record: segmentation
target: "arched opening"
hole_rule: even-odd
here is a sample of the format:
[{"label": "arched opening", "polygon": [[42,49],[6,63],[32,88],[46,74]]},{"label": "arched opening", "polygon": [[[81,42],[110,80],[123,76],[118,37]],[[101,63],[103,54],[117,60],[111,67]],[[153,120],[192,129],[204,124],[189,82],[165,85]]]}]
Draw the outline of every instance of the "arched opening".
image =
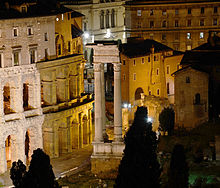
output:
[{"label": "arched opening", "polygon": [[27,131],[25,135],[25,152],[26,160],[26,164],[29,164],[30,163],[30,159],[29,161],[30,158],[29,156],[30,154],[30,138],[29,131]]},{"label": "arched opening", "polygon": [[28,110],[29,106],[29,88],[27,83],[24,83],[23,86],[23,106],[24,110]]},{"label": "arched opening", "polygon": [[198,92],[195,96],[195,104],[200,104],[201,100],[200,102],[200,94]]},{"label": "arched opening", "polygon": [[3,98],[4,102],[4,113],[7,114],[11,113],[12,111],[10,107],[11,103],[10,105],[10,88],[8,85],[4,86],[3,91],[4,100]]},{"label": "arched opening", "polygon": [[5,142],[5,146],[6,156],[7,168],[11,168],[12,160],[12,158],[11,153],[12,155],[11,148],[11,136],[9,135],[6,140]]},{"label": "arched opening", "polygon": [[84,115],[83,118],[82,122],[83,128],[83,144],[86,144],[84,145],[88,144],[88,125],[87,127],[88,123],[88,120],[86,115]]},{"label": "arched opening", "polygon": [[141,99],[141,93],[144,93],[143,89],[139,87],[139,88],[136,89],[135,94],[135,100],[137,100]]}]

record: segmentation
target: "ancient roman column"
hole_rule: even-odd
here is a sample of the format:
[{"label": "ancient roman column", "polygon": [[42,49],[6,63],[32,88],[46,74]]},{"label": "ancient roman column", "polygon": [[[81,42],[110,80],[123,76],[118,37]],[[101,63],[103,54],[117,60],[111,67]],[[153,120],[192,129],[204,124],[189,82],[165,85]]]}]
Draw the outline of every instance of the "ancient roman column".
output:
[{"label": "ancient roman column", "polygon": [[102,105],[102,117],[103,133],[104,137],[106,133],[106,128],[105,121],[106,123],[105,112],[105,85],[104,70],[104,65],[105,64],[101,63],[101,89]]},{"label": "ancient roman column", "polygon": [[95,88],[95,136],[94,141],[97,142],[102,142],[103,140],[103,127],[102,122],[103,124],[102,113],[102,95],[101,72],[101,63],[94,63],[94,78],[95,84],[94,82]]},{"label": "ancient roman column", "polygon": [[118,142],[122,141],[122,117],[121,100],[121,64],[119,63],[114,63],[114,142]]}]

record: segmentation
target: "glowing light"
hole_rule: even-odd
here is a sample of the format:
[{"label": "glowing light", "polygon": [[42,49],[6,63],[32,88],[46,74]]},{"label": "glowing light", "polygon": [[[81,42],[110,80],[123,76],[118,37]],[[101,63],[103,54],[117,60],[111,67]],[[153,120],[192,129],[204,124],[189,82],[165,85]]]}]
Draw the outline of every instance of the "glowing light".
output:
[{"label": "glowing light", "polygon": [[59,21],[59,18],[57,16],[56,21]]},{"label": "glowing light", "polygon": [[107,29],[107,34],[106,32],[105,38],[110,38],[111,37],[111,33],[110,29]]},{"label": "glowing light", "polygon": [[88,34],[90,33],[86,32],[84,34],[85,39],[88,39],[90,35]]},{"label": "glowing light", "polygon": [[147,121],[152,123],[152,121],[153,121],[151,117],[148,117]]}]

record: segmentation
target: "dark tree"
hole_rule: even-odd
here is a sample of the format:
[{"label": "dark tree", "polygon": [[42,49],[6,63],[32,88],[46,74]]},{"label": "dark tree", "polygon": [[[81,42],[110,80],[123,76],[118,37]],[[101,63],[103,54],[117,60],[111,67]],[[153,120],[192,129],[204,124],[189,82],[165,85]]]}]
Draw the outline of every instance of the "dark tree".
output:
[{"label": "dark tree", "polygon": [[142,188],[146,187],[151,188],[158,188],[160,184],[160,175],[161,171],[159,163],[158,164],[156,149],[157,151],[157,145],[156,134],[152,130],[152,124],[149,122],[147,122],[147,107],[138,107],[137,112],[136,110],[134,121],[132,125],[128,131],[125,137],[125,146],[124,153],[123,157],[119,166],[118,174],[117,178],[115,182],[115,188],[124,188],[135,187]]},{"label": "dark tree", "polygon": [[160,127],[162,131],[168,131],[168,135],[171,135],[173,131],[174,127],[175,119],[175,113],[173,109],[171,108],[164,108],[162,112],[160,113],[159,117]]},{"label": "dark tree", "polygon": [[12,180],[13,184],[16,188],[20,188],[23,187],[23,181],[22,181],[26,174],[26,167],[21,160],[18,160],[18,162],[13,162],[12,164],[12,168],[10,170],[10,177]]},{"label": "dark tree", "polygon": [[35,150],[34,151],[32,155],[32,159],[30,163],[29,170],[30,171],[26,172],[26,168],[24,164],[19,160],[18,162],[14,162],[12,167],[11,170],[11,178],[16,188],[58,188],[59,186],[55,179],[51,164],[50,163],[50,159],[48,155],[44,153],[42,149],[39,148]]},{"label": "dark tree", "polygon": [[183,145],[178,144],[174,146],[174,147],[171,158],[170,167],[168,173],[168,187],[171,188],[186,188],[188,187],[188,183],[189,169],[186,160],[184,149]]},{"label": "dark tree", "polygon": [[55,182],[55,177],[53,172],[52,167],[50,163],[50,159],[48,155],[44,153],[42,149],[38,148],[37,150],[34,150],[27,175],[25,179],[25,183],[24,183],[26,187],[39,188],[43,188],[41,187],[48,188],[58,187],[58,185],[56,181]]}]

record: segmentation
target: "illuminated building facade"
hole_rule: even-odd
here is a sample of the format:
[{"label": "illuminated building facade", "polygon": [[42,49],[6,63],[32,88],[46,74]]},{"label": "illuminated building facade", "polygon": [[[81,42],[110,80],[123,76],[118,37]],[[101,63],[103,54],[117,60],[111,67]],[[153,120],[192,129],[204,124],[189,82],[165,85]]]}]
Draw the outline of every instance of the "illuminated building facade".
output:
[{"label": "illuminated building facade", "polygon": [[82,14],[63,7],[63,9],[59,9],[60,13],[56,15],[56,19],[54,27],[55,33],[54,41],[56,52],[55,54],[56,58],[51,58],[44,62],[38,62],[37,66],[40,72],[41,80],[41,97],[43,112],[45,115],[45,120],[43,124],[43,144],[45,152],[51,157],[57,157],[61,154],[72,152],[72,149],[81,148],[92,142],[92,114],[93,102],[92,95],[88,95],[84,94],[84,81],[83,74],[85,62],[83,55],[83,48],[81,34],[82,36]]},{"label": "illuminated building facade", "polygon": [[[81,13],[84,15],[83,21],[83,25],[82,29],[84,32],[83,38],[84,44],[93,42],[96,40],[114,40],[121,39],[122,43],[126,41],[125,36],[125,27],[124,22],[125,14],[125,10],[123,4],[126,2],[123,0],[108,0],[110,1],[102,0],[90,0],[84,1],[85,0],[81,0],[72,2],[64,1],[62,2],[65,6]],[[91,63],[91,59],[93,55],[89,49],[86,49],[85,54],[85,59]]]},{"label": "illuminated building facade", "polygon": [[[1,116],[0,131],[0,173],[5,172],[9,168],[10,168],[13,161],[21,160],[25,163],[28,163],[34,149],[43,147],[42,130],[42,126],[44,118],[41,107],[40,90],[40,75],[35,63],[45,59],[45,49],[48,49],[48,53],[55,54],[54,42],[55,36],[55,31],[54,24],[55,16],[44,16],[32,17],[35,12],[32,10],[32,16],[26,16],[28,6],[23,4],[14,6],[7,4],[7,6],[1,6],[0,15],[0,23],[1,27],[0,32],[0,81],[1,90],[0,101],[0,112]],[[47,33],[51,40],[47,42],[43,40],[44,33]]]},{"label": "illuminated building facade", "polygon": [[170,48],[162,44],[150,39],[145,40],[138,38],[140,39],[128,39],[128,43],[122,44],[120,56],[122,65],[121,78],[122,86],[122,103],[131,105],[131,114],[130,119],[133,119],[133,114],[135,111],[137,105],[147,105],[149,112],[149,116],[153,117],[154,121],[153,124],[155,131],[159,124],[158,120],[159,114],[164,107],[174,103],[174,77],[171,76],[172,73],[179,69],[179,65],[183,55],[180,53],[175,52]]},{"label": "illuminated building facade", "polygon": [[184,51],[186,50],[190,50],[206,42],[209,35],[209,31],[216,32],[220,31],[219,25],[220,21],[220,1],[196,0],[190,0],[159,1],[131,1],[127,2],[125,6],[126,18],[126,27],[127,37],[142,37],[145,39],[153,39],[166,45],[176,50]]}]

